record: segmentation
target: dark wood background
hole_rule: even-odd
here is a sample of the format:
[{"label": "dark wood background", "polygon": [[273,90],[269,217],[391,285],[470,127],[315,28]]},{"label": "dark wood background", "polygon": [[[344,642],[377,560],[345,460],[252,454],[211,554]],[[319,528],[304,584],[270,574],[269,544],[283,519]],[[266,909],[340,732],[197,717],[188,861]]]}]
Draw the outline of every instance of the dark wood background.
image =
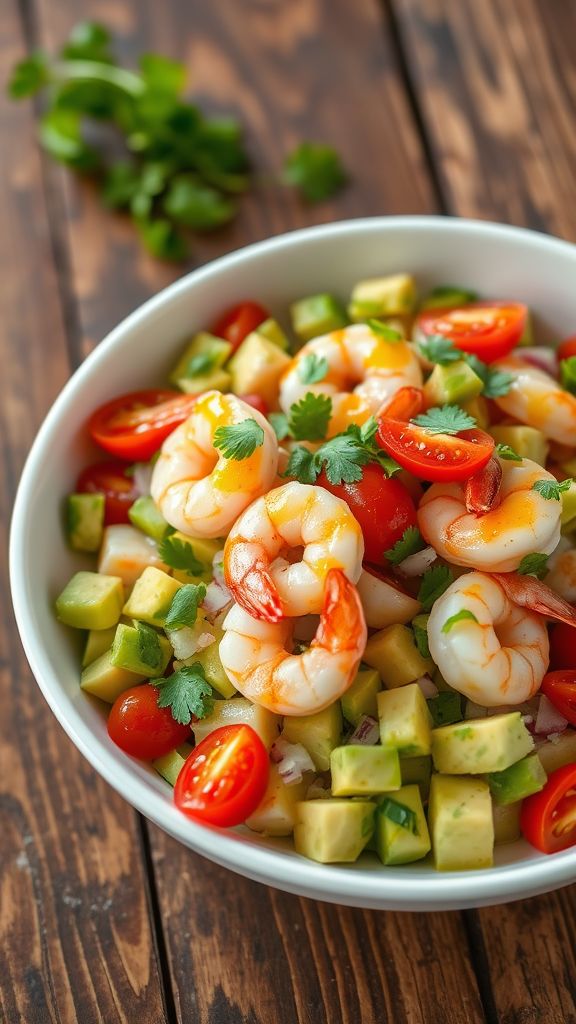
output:
[{"label": "dark wood background", "polygon": [[[204,1024],[457,1024],[573,1024],[576,1020],[576,887],[516,905],[471,912],[426,915],[362,912],[302,900],[247,882],[190,853],[139,817],[94,774],[56,724],[31,677],[16,635],[5,581],[0,620],[1,717],[0,722],[0,1018],[9,1024],[200,1022]],[[170,0],[3,0],[0,22],[0,67],[4,73],[28,50],[57,45],[75,21],[87,16],[103,20],[117,31],[127,60],[150,48],[187,61],[196,97],[210,110],[237,112],[247,126],[250,148],[259,167],[279,169],[284,154],[303,137],[336,145],[354,181],[335,201],[309,209],[283,190],[267,184],[246,199],[236,225],[197,244],[191,267],[243,244],[296,226],[359,215],[436,212],[501,220],[551,232],[576,242],[576,1],[560,0]],[[120,318],[182,271],[157,264],[141,252],[129,223],[102,211],[93,192],[41,156],[35,140],[35,112],[31,104],[13,105],[0,96],[0,117],[1,445],[4,467],[0,517],[6,531],[19,471],[38,425],[69,373]]]}]

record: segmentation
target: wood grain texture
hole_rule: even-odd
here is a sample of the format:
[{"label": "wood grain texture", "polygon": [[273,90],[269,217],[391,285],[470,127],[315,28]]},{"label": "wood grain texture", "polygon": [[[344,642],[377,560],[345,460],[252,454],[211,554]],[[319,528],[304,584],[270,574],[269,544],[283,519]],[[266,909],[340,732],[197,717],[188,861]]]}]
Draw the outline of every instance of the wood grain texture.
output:
[{"label": "wood grain texture", "polygon": [[[136,816],[94,774],[57,725],[30,674],[18,642],[8,590],[5,540],[17,475],[38,423],[69,373],[64,323],[31,111],[6,102],[3,88],[0,94],[0,136],[3,140],[0,173],[2,314],[0,321],[0,364],[2,368],[2,402],[0,406],[0,448],[2,460],[0,571],[0,690],[2,697],[0,744],[0,1020],[9,1024],[139,1021],[155,1024],[163,1017],[163,996],[147,902],[147,878],[142,865],[140,837]],[[0,67],[9,67],[24,52],[19,20],[12,0],[3,5],[0,33]]]}]

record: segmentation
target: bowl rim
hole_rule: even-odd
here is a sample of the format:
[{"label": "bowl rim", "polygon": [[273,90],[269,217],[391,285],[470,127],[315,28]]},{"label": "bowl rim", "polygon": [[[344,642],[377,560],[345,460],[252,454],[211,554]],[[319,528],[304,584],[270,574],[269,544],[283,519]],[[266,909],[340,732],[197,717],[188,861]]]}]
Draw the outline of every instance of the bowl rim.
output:
[{"label": "bowl rim", "polygon": [[19,482],[12,515],[9,549],[10,582],[17,626],[28,662],[46,701],[70,739],[100,775],[131,805],[180,842],[219,864],[248,877],[283,890],[337,903],[395,909],[449,909],[482,905],[520,898],[559,887],[576,879],[576,850],[481,870],[443,874],[435,871],[433,878],[419,876],[401,869],[365,871],[284,855],[282,850],[251,845],[248,849],[232,834],[200,825],[178,813],[163,794],[154,792],[133,771],[131,759],[108,749],[104,742],[95,737],[72,702],[63,699],[58,678],[45,658],[42,646],[29,623],[27,589],[23,570],[28,515],[35,476],[77,386],[94,373],[123,336],[213,275],[233,269],[239,263],[323,237],[341,238],[358,232],[377,233],[392,230],[468,234],[513,239],[541,247],[542,253],[559,251],[576,259],[576,245],[544,233],[493,222],[437,216],[416,215],[349,219],[286,232],[237,249],[189,272],[148,299],[121,321],[80,365],[61,390],[44,419],[30,449]]}]

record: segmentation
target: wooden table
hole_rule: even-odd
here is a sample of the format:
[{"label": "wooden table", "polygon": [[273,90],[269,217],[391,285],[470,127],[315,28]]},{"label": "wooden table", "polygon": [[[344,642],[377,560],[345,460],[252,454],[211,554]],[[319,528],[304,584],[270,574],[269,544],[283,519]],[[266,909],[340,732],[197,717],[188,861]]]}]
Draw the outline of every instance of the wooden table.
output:
[{"label": "wooden table", "polygon": [[[423,915],[362,912],[297,899],[241,879],[189,852],[133,812],[88,766],[62,732],[41,697],[20,650],[4,581],[1,626],[0,1018],[8,1024],[201,1022],[205,1024],[370,1024],[481,1024],[565,1024],[576,1021],[576,887],[526,902],[485,911]],[[382,0],[186,0],[4,0],[0,30],[0,65],[6,69],[27,50],[55,46],[79,17],[98,17],[117,30],[126,59],[152,48],[187,60],[198,99],[211,111],[234,111],[244,120],[257,167],[278,170],[285,153],[304,137],[337,146],[352,174],[352,185],[334,201],[309,209],[277,186],[264,183],[246,199],[235,225],[196,244],[193,266],[248,242],[308,223],[375,214],[442,212],[528,225],[576,241],[576,0]],[[12,105],[0,96],[2,227],[0,233],[2,392],[0,437],[4,464],[0,517],[7,528],[14,488],[28,447],[44,414],[72,370],[119,319],[181,272],[144,256],[127,221],[102,211],[93,192],[44,158],[36,146],[33,104]]]}]

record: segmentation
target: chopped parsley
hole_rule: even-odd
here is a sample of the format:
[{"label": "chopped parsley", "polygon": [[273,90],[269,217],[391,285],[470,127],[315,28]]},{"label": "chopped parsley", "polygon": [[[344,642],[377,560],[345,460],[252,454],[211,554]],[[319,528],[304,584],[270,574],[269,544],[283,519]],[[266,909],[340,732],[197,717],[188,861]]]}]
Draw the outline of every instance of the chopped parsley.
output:
[{"label": "chopped parsley", "polygon": [[415,526],[409,526],[404,532],[401,538],[389,549],[384,553],[387,560],[394,565],[398,565],[411,555],[421,551],[426,545],[420,533],[419,529]]},{"label": "chopped parsley", "polygon": [[496,453],[501,459],[519,462],[522,462],[522,457],[517,454],[512,448],[512,447],[506,444],[501,443],[496,445]]},{"label": "chopped parsley", "polygon": [[169,630],[178,630],[185,627],[190,627],[194,625],[197,618],[198,608],[204,599],[206,592],[206,584],[185,584],[175,594],[166,617],[164,629]]},{"label": "chopped parsley", "polygon": [[449,633],[454,626],[459,622],[467,620],[478,623],[477,617],[468,609],[461,609],[461,610],[448,618],[444,623],[441,629],[442,633]]},{"label": "chopped parsley", "polygon": [[306,385],[321,382],[327,376],[329,368],[328,360],[324,356],[320,357],[311,351],[303,357],[298,364],[298,375],[301,382]]},{"label": "chopped parsley", "polygon": [[430,611],[435,602],[446,590],[454,580],[452,572],[448,566],[440,564],[432,567],[426,571],[422,578],[418,594],[418,600],[422,605],[423,610],[426,612]]},{"label": "chopped parsley", "polygon": [[446,405],[431,408],[425,413],[421,414],[412,420],[412,422],[434,434],[440,433],[454,435],[466,430],[474,428],[476,424],[476,420],[457,405]]},{"label": "chopped parsley", "polygon": [[543,479],[535,481],[531,489],[536,491],[544,498],[548,500],[561,500],[561,494],[569,490],[573,482],[570,477],[565,480],[560,482],[555,480]]},{"label": "chopped parsley", "polygon": [[175,569],[186,572],[190,575],[196,576],[201,574],[204,570],[204,564],[195,556],[193,548],[191,544],[176,536],[168,535],[158,544],[158,553],[163,562]]},{"label": "chopped parsley", "polygon": [[183,666],[167,678],[155,680],[153,684],[159,687],[160,693],[158,701],[158,707],[163,708],[170,707],[173,719],[183,725],[189,724],[194,716],[198,720],[211,714],[214,704],[211,685],[206,680],[203,667],[197,662],[189,666]]},{"label": "chopped parsley", "polygon": [[251,417],[237,424],[226,426],[221,426],[216,429],[214,436],[214,447],[221,451],[226,459],[241,461],[250,457],[258,447],[263,445],[265,437],[263,427]]},{"label": "chopped parsley", "polygon": [[378,319],[369,319],[367,322],[373,333],[391,343],[396,343],[403,340],[403,335],[399,331]]},{"label": "chopped parsley", "polygon": [[524,575],[533,575],[542,580],[547,573],[548,569],[548,555],[541,553],[533,553],[523,557],[517,570],[518,573]]}]

